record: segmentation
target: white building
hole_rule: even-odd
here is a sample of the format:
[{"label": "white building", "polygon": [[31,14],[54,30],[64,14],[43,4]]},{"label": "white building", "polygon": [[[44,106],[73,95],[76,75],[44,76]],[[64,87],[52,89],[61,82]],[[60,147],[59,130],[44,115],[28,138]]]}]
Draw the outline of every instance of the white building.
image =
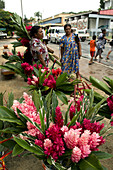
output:
[{"label": "white building", "polygon": [[101,32],[101,29],[105,28],[107,32],[107,34],[111,33],[112,31],[111,27],[110,29],[111,21],[112,19],[113,21],[113,15],[100,14],[99,12],[95,11],[87,11],[89,12],[79,13],[74,15],[67,18],[67,23],[70,23],[72,26],[73,27],[77,28],[79,30],[85,30],[83,29],[87,30],[88,33],[90,33],[90,36],[97,35]]},{"label": "white building", "polygon": [[104,0],[105,4],[105,9],[113,9],[113,0]]}]

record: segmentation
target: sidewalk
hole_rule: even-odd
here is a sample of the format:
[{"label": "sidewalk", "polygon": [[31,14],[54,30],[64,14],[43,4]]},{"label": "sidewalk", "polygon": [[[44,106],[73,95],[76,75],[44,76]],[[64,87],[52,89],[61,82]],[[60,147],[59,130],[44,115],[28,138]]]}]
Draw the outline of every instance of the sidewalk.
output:
[{"label": "sidewalk", "polygon": [[90,76],[92,76],[100,80],[102,80],[102,77],[106,76],[113,79],[113,68],[105,65],[101,63],[95,62],[91,65],[88,65],[89,59],[88,59],[81,57],[79,64],[80,62],[80,73],[82,76],[83,77],[86,79],[89,79]]}]

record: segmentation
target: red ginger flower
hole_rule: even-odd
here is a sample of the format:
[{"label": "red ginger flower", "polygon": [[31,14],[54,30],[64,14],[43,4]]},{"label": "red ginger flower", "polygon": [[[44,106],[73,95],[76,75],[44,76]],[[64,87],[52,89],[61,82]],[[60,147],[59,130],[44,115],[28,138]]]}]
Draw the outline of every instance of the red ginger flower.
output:
[{"label": "red ginger flower", "polygon": [[113,112],[113,95],[108,98],[107,97],[107,101],[110,111]]},{"label": "red ginger flower", "polygon": [[23,39],[19,42],[21,42],[23,46],[28,47],[29,45],[29,40],[25,38],[21,38]]},{"label": "red ginger flower", "polygon": [[58,105],[56,108],[55,116],[56,114],[55,120],[55,124],[59,126],[60,127],[64,126],[63,125],[63,119],[62,114],[60,110],[60,107]]},{"label": "red ginger flower", "polygon": [[49,75],[48,78],[45,79],[43,85],[43,86],[47,86],[51,88],[54,88],[55,90],[56,86],[56,81],[55,81],[53,76],[51,75]]}]

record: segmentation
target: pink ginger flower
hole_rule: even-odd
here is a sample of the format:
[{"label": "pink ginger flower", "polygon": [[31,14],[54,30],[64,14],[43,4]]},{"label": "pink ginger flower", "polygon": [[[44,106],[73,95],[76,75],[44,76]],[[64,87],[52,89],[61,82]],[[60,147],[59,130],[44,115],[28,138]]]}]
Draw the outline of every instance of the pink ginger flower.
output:
[{"label": "pink ginger flower", "polygon": [[67,133],[68,131],[69,130],[67,126],[63,126],[61,129],[61,130],[63,133],[64,135],[66,131]]},{"label": "pink ginger flower", "polygon": [[79,162],[81,158],[81,154],[82,154],[80,149],[79,148],[75,146],[72,151],[71,159],[73,163],[74,162],[78,163]]},{"label": "pink ginger flower", "polygon": [[99,142],[101,141],[100,138],[99,134],[95,132],[93,132],[90,137],[89,143],[90,147],[91,150],[95,150],[96,147],[99,146]]},{"label": "pink ginger flower", "polygon": [[80,146],[81,153],[81,157],[83,160],[86,156],[87,158],[91,152],[90,147],[90,145],[83,145],[85,146]]},{"label": "pink ginger flower", "polygon": [[11,52],[7,52],[8,54],[8,56],[12,56],[14,54]]},{"label": "pink ginger flower", "polygon": [[66,144],[67,148],[72,149],[76,146],[77,146],[79,139],[79,137],[81,133],[80,130],[82,129],[75,129],[77,130],[71,129],[67,132],[65,132],[64,136],[64,140]]},{"label": "pink ginger flower", "polygon": [[45,139],[44,142],[44,148],[49,148],[53,146],[53,144],[51,140],[49,139]]},{"label": "pink ginger flower", "polygon": [[42,149],[43,147],[43,142],[41,140],[37,140],[36,138],[35,143],[35,144],[41,147]]},{"label": "pink ginger flower", "polygon": [[79,139],[79,143],[78,141],[79,146],[83,146],[88,144],[90,137],[90,131],[89,130],[85,130],[84,132]]}]

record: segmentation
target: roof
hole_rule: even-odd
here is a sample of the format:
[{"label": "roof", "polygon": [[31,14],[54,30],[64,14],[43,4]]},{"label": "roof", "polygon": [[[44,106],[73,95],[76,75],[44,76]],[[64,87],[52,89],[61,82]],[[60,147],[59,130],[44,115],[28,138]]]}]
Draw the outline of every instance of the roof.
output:
[{"label": "roof", "polygon": [[71,16],[68,16],[67,18],[79,16],[84,15],[93,14],[97,14],[99,12],[95,11],[89,10],[91,11],[85,11],[77,13]]}]

